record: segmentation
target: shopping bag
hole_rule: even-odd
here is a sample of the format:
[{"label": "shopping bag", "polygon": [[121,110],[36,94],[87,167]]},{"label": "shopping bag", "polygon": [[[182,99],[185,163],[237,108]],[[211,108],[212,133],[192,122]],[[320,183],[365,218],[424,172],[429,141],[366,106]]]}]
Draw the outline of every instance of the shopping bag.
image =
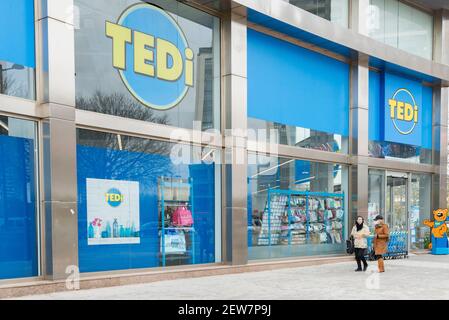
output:
[{"label": "shopping bag", "polygon": [[349,254],[353,254],[354,252],[354,238],[352,237],[351,236],[349,240],[346,240],[346,252]]},{"label": "shopping bag", "polygon": [[[166,232],[164,238],[165,250],[165,254],[185,254],[186,250],[186,241],[184,232],[180,231],[175,231],[177,232]],[[161,243],[161,253],[162,251],[162,241]]]},{"label": "shopping bag", "polygon": [[173,214],[173,216],[172,221],[175,226],[186,226],[188,227],[193,225],[193,219],[191,211],[189,210],[185,207],[178,207]]}]

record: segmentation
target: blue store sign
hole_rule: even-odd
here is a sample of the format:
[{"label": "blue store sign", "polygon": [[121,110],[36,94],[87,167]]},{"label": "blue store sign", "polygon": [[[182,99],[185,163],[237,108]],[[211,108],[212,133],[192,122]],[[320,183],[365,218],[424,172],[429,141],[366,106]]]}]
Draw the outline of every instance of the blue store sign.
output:
[{"label": "blue store sign", "polygon": [[421,146],[422,132],[422,86],[420,82],[407,79],[390,74],[385,73],[384,84],[384,140],[386,141],[417,146]]},{"label": "blue store sign", "polygon": [[106,21],[106,36],[112,39],[113,67],[118,70],[120,76],[130,93],[145,106],[159,110],[166,110],[176,106],[186,95],[189,88],[193,87],[194,77],[194,52],[189,47],[186,37],[177,23],[172,16],[160,8],[146,3],[140,3],[130,7],[123,12],[116,23]]}]

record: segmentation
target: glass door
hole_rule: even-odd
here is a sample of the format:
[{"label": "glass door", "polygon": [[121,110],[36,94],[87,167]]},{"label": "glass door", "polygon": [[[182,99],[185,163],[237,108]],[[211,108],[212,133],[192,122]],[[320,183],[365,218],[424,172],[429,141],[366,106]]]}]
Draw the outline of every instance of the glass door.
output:
[{"label": "glass door", "polygon": [[389,226],[391,231],[408,231],[408,179],[407,174],[401,174],[387,173],[386,190],[386,214],[385,221]]}]

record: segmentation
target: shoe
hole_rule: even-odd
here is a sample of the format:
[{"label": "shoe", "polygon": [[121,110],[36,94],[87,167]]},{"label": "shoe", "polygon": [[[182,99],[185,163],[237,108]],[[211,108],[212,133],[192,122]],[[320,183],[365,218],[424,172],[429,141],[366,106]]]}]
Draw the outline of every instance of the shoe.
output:
[{"label": "shoe", "polygon": [[354,270],[356,271],[354,272],[360,272],[364,270],[358,268]]},{"label": "shoe", "polygon": [[366,271],[368,267],[368,265],[366,265],[363,267],[363,271]]}]

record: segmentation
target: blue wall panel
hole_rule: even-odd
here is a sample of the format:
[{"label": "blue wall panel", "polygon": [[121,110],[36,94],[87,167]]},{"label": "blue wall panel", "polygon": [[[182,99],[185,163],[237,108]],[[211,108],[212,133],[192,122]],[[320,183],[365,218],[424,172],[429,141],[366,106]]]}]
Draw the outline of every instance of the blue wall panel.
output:
[{"label": "blue wall panel", "polygon": [[369,73],[369,120],[368,124],[369,128],[369,141],[381,141],[383,136],[383,118],[381,114],[382,107],[381,86],[381,74],[377,72],[371,71]]},{"label": "blue wall panel", "polygon": [[349,128],[349,65],[276,38],[248,29],[248,117],[271,121],[293,126],[308,128],[324,132],[348,136]]},{"label": "blue wall panel", "polygon": [[34,16],[34,0],[0,0],[0,11],[2,14],[0,21],[0,60],[6,61],[33,68],[35,67],[35,39]]},{"label": "blue wall panel", "polygon": [[423,86],[422,91],[422,147],[428,149],[432,149],[432,117],[433,95],[433,89],[430,87]]},{"label": "blue wall panel", "polygon": [[29,277],[38,275],[37,252],[36,217],[35,178],[34,144],[32,140],[0,135],[0,279]]}]

